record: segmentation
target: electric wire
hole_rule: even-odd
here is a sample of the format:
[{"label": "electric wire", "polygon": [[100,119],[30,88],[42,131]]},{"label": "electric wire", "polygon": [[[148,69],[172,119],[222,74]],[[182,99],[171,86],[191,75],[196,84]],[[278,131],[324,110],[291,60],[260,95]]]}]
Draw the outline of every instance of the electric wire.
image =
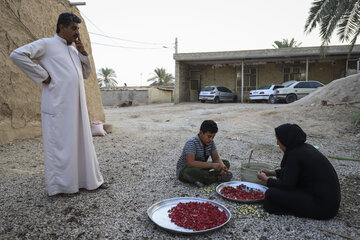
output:
[{"label": "electric wire", "polygon": [[133,47],[118,45],[107,44],[103,43],[93,42],[91,40],[91,44],[100,45],[110,47],[120,48],[131,49],[146,50],[165,49],[169,49],[170,47],[164,45],[170,45],[172,44],[156,43],[144,42],[132,40],[122,39],[123,38],[113,37],[109,36],[103,31],[86,16],[83,12],[79,10],[80,14],[88,20],[96,29],[102,33],[102,34],[90,32],[87,33],[91,34],[104,37],[111,39],[114,43],[117,43],[113,40],[118,40],[136,43],[141,44],[161,45],[163,46],[161,47],[154,48],[148,47]]},{"label": "electric wire", "polygon": [[124,38],[113,37],[106,35],[101,34],[92,32],[89,32],[89,34],[100,36],[113,39],[129,42],[141,44],[156,45],[170,45],[174,43],[159,43],[149,42],[145,42],[132,40],[122,39]]},{"label": "electric wire", "polygon": [[98,27],[96,27],[98,26],[94,24],[83,12],[79,10],[80,14],[86,18],[94,27],[105,35],[107,36],[106,33],[105,33]]},{"label": "electric wire", "polygon": [[169,48],[165,46],[161,47],[147,48],[136,47],[132,47],[117,45],[107,44],[95,42],[91,42],[91,44],[106,46],[110,47],[123,48],[131,49],[148,50],[164,49],[168,49]]}]

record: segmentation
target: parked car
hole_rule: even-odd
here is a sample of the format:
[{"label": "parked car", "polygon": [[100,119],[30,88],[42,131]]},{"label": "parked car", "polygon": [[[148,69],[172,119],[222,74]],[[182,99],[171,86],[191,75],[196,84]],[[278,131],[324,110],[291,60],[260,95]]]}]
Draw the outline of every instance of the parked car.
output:
[{"label": "parked car", "polygon": [[237,100],[237,95],[227,88],[222,86],[205,86],[200,92],[199,96],[199,100],[203,103],[206,101],[213,101],[214,103],[225,102],[236,102]]},{"label": "parked car", "polygon": [[321,87],[325,85],[317,81],[289,81],[284,83],[283,84],[284,88],[279,88],[275,90],[275,99],[274,103],[278,101],[284,101],[287,103],[291,103],[305,96],[314,91],[319,87]]},{"label": "parked car", "polygon": [[272,100],[276,99],[274,97],[274,91],[275,89],[284,87],[285,86],[278,84],[280,85],[271,84],[273,85],[269,85],[263,86],[261,87],[256,90],[251,90],[249,93],[249,97],[251,101],[269,101],[271,97]]}]

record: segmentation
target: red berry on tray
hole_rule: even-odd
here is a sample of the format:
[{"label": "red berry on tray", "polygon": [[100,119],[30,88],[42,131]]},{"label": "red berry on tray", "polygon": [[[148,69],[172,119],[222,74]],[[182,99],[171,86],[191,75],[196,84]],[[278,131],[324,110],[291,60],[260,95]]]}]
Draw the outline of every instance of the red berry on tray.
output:
[{"label": "red berry on tray", "polygon": [[235,188],[231,186],[227,186],[221,189],[220,192],[223,196],[233,199],[238,200],[261,200],[265,198],[265,197],[264,193],[260,190],[256,189],[253,189],[248,187],[243,184],[241,184]]},{"label": "red berry on tray", "polygon": [[225,223],[228,218],[225,212],[220,210],[218,207],[213,205],[209,203],[191,202],[185,203],[179,203],[174,207],[169,210],[169,217],[177,226],[183,227],[187,229],[191,229],[195,231],[199,231],[213,228],[221,225]]}]

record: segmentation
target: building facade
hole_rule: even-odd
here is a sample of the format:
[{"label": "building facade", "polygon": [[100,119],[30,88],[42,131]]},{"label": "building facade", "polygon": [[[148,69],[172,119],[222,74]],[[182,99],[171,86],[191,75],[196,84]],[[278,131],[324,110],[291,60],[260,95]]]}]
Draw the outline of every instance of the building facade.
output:
[{"label": "building facade", "polygon": [[243,102],[248,101],[249,91],[264,85],[279,84],[291,80],[305,81],[310,80],[314,80],[326,84],[336,79],[346,76],[355,72],[359,69],[360,45],[355,45],[349,56],[349,45],[331,46],[322,49],[315,47],[287,48],[243,51],[216,52],[194,53],[180,53],[174,54],[175,64],[176,69],[175,76],[175,86],[174,99],[175,103],[184,102],[193,102],[198,101],[198,94],[203,87],[211,85],[219,85],[224,86],[237,93],[239,101]]}]

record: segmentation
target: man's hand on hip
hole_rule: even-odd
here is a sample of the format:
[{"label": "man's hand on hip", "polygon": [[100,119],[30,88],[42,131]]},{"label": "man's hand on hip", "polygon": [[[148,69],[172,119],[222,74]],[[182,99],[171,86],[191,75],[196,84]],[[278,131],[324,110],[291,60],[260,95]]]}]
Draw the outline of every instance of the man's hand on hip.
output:
[{"label": "man's hand on hip", "polygon": [[42,83],[47,84],[49,84],[51,82],[51,78],[50,75],[47,79],[42,82]]}]

